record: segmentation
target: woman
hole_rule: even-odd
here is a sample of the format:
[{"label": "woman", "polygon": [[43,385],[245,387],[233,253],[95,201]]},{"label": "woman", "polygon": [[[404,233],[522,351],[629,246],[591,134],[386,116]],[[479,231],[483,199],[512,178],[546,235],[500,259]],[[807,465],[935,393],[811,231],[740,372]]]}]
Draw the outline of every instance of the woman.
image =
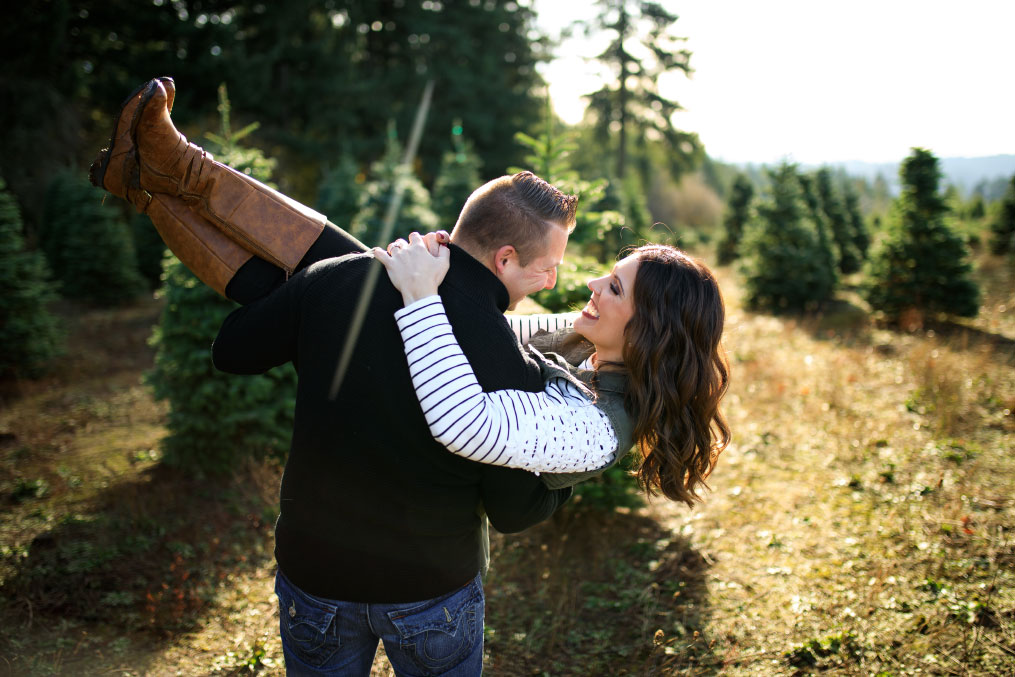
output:
[{"label": "woman", "polygon": [[[546,391],[538,395],[513,391],[482,392],[455,341],[436,290],[449,265],[446,249],[432,257],[426,241],[415,233],[408,242],[398,241],[386,250],[373,249],[402,295],[406,307],[396,313],[418,397],[434,437],[455,453],[477,461],[551,473],[542,477],[549,486],[565,486],[597,475],[618,461],[634,441],[643,455],[637,476],[646,491],[692,505],[731,434],[718,405],[728,386],[728,366],[721,347],[724,307],[718,284],[706,265],[667,245],[646,245],[619,262],[609,275],[589,281],[592,297],[571,328],[531,338],[530,347],[555,350],[568,358],[546,367]],[[516,320],[513,327],[520,332],[524,326]]]}]

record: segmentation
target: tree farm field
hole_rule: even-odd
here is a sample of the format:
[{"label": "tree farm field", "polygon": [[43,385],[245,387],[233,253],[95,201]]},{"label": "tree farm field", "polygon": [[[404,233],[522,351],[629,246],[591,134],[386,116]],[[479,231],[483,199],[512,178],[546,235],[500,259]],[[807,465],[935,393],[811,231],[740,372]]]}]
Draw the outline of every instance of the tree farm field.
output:
[{"label": "tree farm field", "polygon": [[[486,673],[492,675],[1015,675],[1015,288],[1015,264],[978,251],[974,259],[985,300],[975,321],[929,320],[901,329],[871,319],[849,290],[819,316],[774,316],[744,311],[735,272],[718,267],[728,307],[726,344],[733,370],[725,407],[734,436],[710,480],[712,491],[694,511],[653,498],[641,507],[601,511],[573,502],[547,522],[519,535],[493,535],[491,572],[487,580]],[[167,409],[141,380],[154,359],[147,342],[162,302],[151,298],[113,311],[61,306],[69,330],[68,351],[51,375],[40,380],[3,384],[0,427],[0,675],[284,675],[273,592],[272,530],[281,468],[276,461],[249,462],[228,479],[195,477],[160,464],[158,449]],[[391,672],[380,655],[373,674]]]}]

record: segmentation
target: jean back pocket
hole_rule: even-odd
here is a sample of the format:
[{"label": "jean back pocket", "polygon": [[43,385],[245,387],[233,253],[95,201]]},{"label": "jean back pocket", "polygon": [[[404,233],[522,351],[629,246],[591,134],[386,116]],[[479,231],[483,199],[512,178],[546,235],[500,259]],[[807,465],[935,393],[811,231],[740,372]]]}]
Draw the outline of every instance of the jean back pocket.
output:
[{"label": "jean back pocket", "polygon": [[286,648],[307,665],[317,667],[325,665],[341,647],[336,619],[337,608],[301,591],[279,573],[276,579],[275,591],[279,601],[280,625]]},{"label": "jean back pocket", "polygon": [[484,598],[481,584],[475,580],[459,590],[444,597],[429,601],[417,607],[407,608],[389,613],[389,618],[401,636],[400,647],[413,657],[415,661],[426,674],[447,670],[470,655],[477,644],[482,642],[483,634]]}]

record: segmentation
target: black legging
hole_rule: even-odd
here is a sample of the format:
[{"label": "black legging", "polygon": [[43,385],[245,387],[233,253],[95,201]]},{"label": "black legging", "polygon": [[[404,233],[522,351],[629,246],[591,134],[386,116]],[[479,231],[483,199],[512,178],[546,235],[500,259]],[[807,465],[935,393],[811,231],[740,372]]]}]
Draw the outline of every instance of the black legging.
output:
[{"label": "black legging", "polygon": [[[286,275],[283,269],[255,255],[238,269],[225,288],[225,296],[243,306],[267,295],[286,280]],[[329,221],[320,235],[294,269],[293,274],[297,273],[315,262],[348,254],[366,252],[368,248],[351,235]]]}]

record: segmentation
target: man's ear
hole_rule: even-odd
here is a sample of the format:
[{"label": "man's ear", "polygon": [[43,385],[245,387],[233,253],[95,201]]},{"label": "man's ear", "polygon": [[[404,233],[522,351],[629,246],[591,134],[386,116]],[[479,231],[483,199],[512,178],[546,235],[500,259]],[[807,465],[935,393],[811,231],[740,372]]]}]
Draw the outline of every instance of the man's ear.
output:
[{"label": "man's ear", "polygon": [[508,265],[512,263],[517,263],[518,255],[516,249],[511,245],[504,245],[495,251],[494,266],[495,272],[499,275],[504,273]]}]

